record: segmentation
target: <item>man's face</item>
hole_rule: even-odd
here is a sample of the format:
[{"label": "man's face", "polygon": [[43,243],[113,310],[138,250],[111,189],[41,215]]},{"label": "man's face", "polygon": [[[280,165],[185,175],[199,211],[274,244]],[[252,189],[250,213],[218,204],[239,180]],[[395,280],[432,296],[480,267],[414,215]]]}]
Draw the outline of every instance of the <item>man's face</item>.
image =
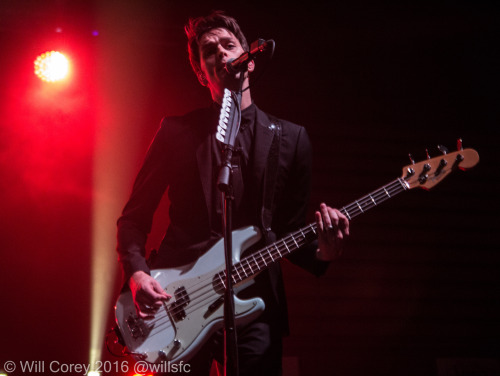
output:
[{"label": "man's face", "polygon": [[235,75],[228,74],[224,67],[226,63],[230,58],[237,59],[244,51],[238,39],[229,31],[223,28],[215,28],[205,33],[201,38],[199,42],[200,62],[200,68],[206,79],[205,85],[210,89],[212,96],[215,100],[220,100],[223,95],[224,87],[233,90],[238,90],[239,80],[239,74]]}]

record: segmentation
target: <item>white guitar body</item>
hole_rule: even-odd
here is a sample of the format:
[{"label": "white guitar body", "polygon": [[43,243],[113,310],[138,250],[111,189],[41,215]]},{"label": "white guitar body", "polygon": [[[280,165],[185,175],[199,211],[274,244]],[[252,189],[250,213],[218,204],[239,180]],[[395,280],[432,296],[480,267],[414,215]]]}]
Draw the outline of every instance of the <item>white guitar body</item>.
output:
[{"label": "white guitar body", "polygon": [[[225,270],[224,240],[221,239],[207,252],[195,262],[178,268],[152,270],[151,274],[173,298],[164,304],[152,320],[142,320],[137,316],[131,292],[127,290],[121,294],[116,305],[116,320],[124,341],[130,353],[139,359],[154,363],[164,361],[174,362],[191,358],[213,332],[223,327],[224,287],[217,283],[217,276]],[[233,252],[233,264],[238,263],[243,252],[262,238],[257,227],[247,227],[232,232]],[[237,325],[248,323],[259,315],[265,308],[263,300],[259,298],[242,300],[235,296],[235,320]],[[238,287],[247,285],[239,283]]]}]

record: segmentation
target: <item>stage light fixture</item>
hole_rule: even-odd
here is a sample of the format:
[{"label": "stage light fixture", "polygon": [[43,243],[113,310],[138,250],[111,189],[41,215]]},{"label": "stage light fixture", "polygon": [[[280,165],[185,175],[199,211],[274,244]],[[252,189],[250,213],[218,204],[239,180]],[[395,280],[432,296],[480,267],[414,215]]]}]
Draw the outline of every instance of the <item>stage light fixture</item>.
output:
[{"label": "stage light fixture", "polygon": [[42,80],[46,82],[55,82],[60,81],[67,77],[69,70],[70,66],[69,61],[63,54],[57,51],[48,51],[43,53],[37,57],[34,63],[34,73]]}]

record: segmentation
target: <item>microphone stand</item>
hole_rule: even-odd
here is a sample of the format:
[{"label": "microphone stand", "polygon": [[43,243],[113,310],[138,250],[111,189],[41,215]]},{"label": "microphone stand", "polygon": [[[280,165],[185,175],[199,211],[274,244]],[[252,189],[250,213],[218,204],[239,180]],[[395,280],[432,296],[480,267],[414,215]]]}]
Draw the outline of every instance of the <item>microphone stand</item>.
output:
[{"label": "microphone stand", "polygon": [[[234,201],[232,179],[232,157],[234,149],[234,145],[226,145],[224,149],[224,160],[219,172],[218,183],[218,188],[223,193],[222,207],[224,248],[225,252],[226,276],[224,302],[224,376],[238,376],[239,372],[238,367],[237,335],[235,324],[235,315],[233,282],[232,278],[233,272],[232,237],[232,205]],[[241,71],[239,89],[237,93],[237,104],[239,110],[241,107],[242,88],[245,74]],[[242,119],[238,117],[238,123]],[[238,130],[241,124],[237,124]]]}]

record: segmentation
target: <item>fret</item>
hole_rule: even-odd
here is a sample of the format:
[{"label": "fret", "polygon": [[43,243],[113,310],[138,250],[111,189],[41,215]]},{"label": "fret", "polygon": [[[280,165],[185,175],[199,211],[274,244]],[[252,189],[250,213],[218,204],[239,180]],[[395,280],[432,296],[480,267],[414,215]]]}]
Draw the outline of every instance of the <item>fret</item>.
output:
[{"label": "fret", "polygon": [[359,201],[355,201],[361,212],[364,213],[363,209],[362,208],[358,202]]},{"label": "fret", "polygon": [[261,270],[259,264],[255,258],[255,257],[252,253],[252,258],[253,258],[256,265],[259,271]]},{"label": "fret", "polygon": [[271,253],[269,248],[266,248],[267,251],[270,256],[272,261],[274,262],[275,261],[272,255],[272,253]]},{"label": "fret", "polygon": [[244,267],[241,262],[237,265],[240,267],[241,267],[242,271],[242,273],[244,273],[246,278],[247,276],[248,278],[248,275]]},{"label": "fret", "polygon": [[295,239],[293,235],[290,235],[290,236],[294,242],[297,248],[299,248],[300,247]]},{"label": "fret", "polygon": [[243,259],[246,261],[248,266],[250,270],[252,275],[254,274],[254,272],[249,261],[248,262],[248,258]]},{"label": "fret", "polygon": [[275,247],[281,259],[282,257],[283,259],[283,256],[280,251],[276,243],[275,242]]},{"label": "fret", "polygon": [[369,196],[371,200],[375,206],[377,205],[376,201],[374,199],[371,194]]},{"label": "fret", "polygon": [[286,243],[286,241],[282,240],[283,245],[284,244],[288,254],[292,253],[291,252],[291,251]]},{"label": "fret", "polygon": [[[235,268],[234,269],[234,270],[238,276],[238,277],[240,281],[242,280],[241,276],[238,271],[237,267]],[[233,273],[233,278],[235,278],[234,274]]]},{"label": "fret", "polygon": [[383,189],[388,197],[390,198],[391,196],[388,192],[384,186]]},{"label": "fret", "polygon": [[260,255],[266,267],[267,267],[267,264],[264,256],[262,254]]},{"label": "fret", "polygon": [[294,238],[296,241],[297,247],[300,248],[302,243],[301,243],[302,241],[300,237],[300,235],[295,235]]},{"label": "fret", "polygon": [[344,214],[348,217],[349,220],[353,219],[352,218],[350,214],[347,210],[348,209],[344,208],[343,209]]}]

